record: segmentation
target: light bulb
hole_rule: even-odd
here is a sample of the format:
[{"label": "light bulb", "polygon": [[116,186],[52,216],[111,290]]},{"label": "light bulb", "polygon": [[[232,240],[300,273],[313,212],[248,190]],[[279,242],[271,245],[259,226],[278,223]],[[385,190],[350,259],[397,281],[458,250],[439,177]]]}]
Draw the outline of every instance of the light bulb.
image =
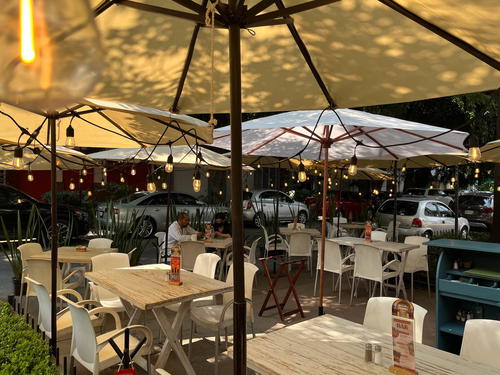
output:
[{"label": "light bulb", "polygon": [[310,179],[310,177],[308,175],[306,180],[309,181]]},{"label": "light bulb", "polygon": [[429,189],[433,189],[433,185],[430,185]]},{"label": "light bulb", "polygon": [[81,177],[80,176],[79,181],[80,184],[84,183],[84,181],[83,177]]},{"label": "light bulb", "polygon": [[249,192],[249,188],[247,184],[245,187],[245,192]]},{"label": "light bulb", "polygon": [[321,185],[321,181],[318,181],[318,185]]},{"label": "light bulb", "polygon": [[219,195],[222,196],[223,195],[223,191],[221,190],[219,190]]},{"label": "light bulb", "polygon": [[105,186],[105,181],[103,178],[101,181],[101,186]]},{"label": "light bulb", "polygon": [[470,136],[469,145],[469,150],[468,155],[470,160],[474,162],[479,161],[481,157],[481,152],[479,146],[477,137],[473,134]]},{"label": "light bulb", "polygon": [[139,192],[139,188],[137,186],[135,189],[136,192]]},{"label": "light bulb", "polygon": [[456,178],[455,177],[451,177],[451,182],[452,184],[456,182]]},{"label": "light bulb", "polygon": [[318,170],[316,169],[314,169],[314,174],[318,174]]},{"label": "light bulb", "polygon": [[173,157],[172,154],[170,154],[167,159],[167,163],[165,165],[165,171],[168,173],[172,173],[174,169],[173,161]]},{"label": "light bulb", "polygon": [[69,148],[71,148],[75,147],[74,129],[71,125],[71,124],[67,127],[66,132],[66,139],[65,146]]},{"label": "light bulb", "polygon": [[362,196],[362,193],[360,192],[357,194],[360,196]]},{"label": "light bulb", "polygon": [[380,192],[376,189],[374,189],[373,192],[374,195],[378,195],[379,193]]},{"label": "light bulb", "polygon": [[168,189],[166,188],[168,187],[166,182],[162,182],[162,189],[164,190]]},{"label": "light bulb", "polygon": [[99,80],[104,58],[97,28],[88,0],[74,0],[70,1],[60,0],[43,1],[27,0],[13,0],[4,3],[0,15],[0,24],[2,28],[0,63],[0,96],[1,100],[24,108],[57,109],[76,103],[89,93]]},{"label": "light bulb", "polygon": [[253,172],[249,172],[249,175],[252,176],[253,174]]},{"label": "light bulb", "polygon": [[157,180],[161,180],[161,175],[158,175],[157,178]]},{"label": "light bulb", "polygon": [[92,196],[92,191],[89,190],[87,193],[87,196],[90,197]]},{"label": "light bulb", "polygon": [[477,179],[479,176],[479,174],[475,174],[474,177],[475,178]]},{"label": "light bulb", "polygon": [[404,165],[401,170],[403,173],[406,172],[406,165]]},{"label": "light bulb", "polygon": [[480,172],[479,168],[476,168],[475,170],[475,174],[479,174]]},{"label": "light bulb", "polygon": [[500,192],[500,186],[497,186],[496,190]]},{"label": "light bulb", "polygon": [[208,170],[205,172],[205,176],[206,178],[210,178],[210,172]]},{"label": "light bulb", "polygon": [[56,162],[56,166],[61,167],[63,164],[61,160],[59,159],[57,159]]},{"label": "light bulb", "polygon": [[391,182],[394,186],[395,182],[393,179]]},{"label": "light bulb", "polygon": [[391,194],[390,192],[389,197],[392,197],[392,193]]},{"label": "light bulb", "polygon": [[358,170],[357,163],[357,157],[354,155],[351,159],[351,161],[348,168],[348,175],[353,176],[355,176],[356,175]]},{"label": "light bulb", "polygon": [[260,169],[261,167],[260,162],[258,165],[257,163],[257,168]]},{"label": "light bulb", "polygon": [[287,181],[286,183],[285,181],[284,186],[287,187],[288,185]]},{"label": "light bulb", "polygon": [[193,184],[193,188],[194,192],[199,192],[201,189],[201,180],[200,173],[198,169],[196,169],[194,175]]},{"label": "light bulb", "polygon": [[103,176],[106,177],[107,175],[107,169],[105,166],[103,169]]},{"label": "light bulb", "polygon": [[120,177],[120,181],[121,183],[125,183],[125,179],[123,175],[121,173]]},{"label": "light bulb", "polygon": [[151,181],[147,183],[147,191],[151,193],[156,191],[156,186],[154,182]]},{"label": "light bulb", "polygon": [[23,156],[23,150],[21,147],[17,146],[14,151],[14,155],[12,163],[13,166],[18,169],[22,169],[24,165]]},{"label": "light bulb", "polygon": [[83,168],[85,169],[82,169],[82,174],[83,176],[87,176],[88,172],[87,173],[87,169]]},{"label": "light bulb", "polygon": [[75,188],[75,184],[73,178],[71,178],[70,181],[69,186],[69,188],[72,192]]},{"label": "light bulb", "polygon": [[29,171],[28,174],[27,179],[29,182],[33,182],[34,181],[34,177],[31,171]]},{"label": "light bulb", "polygon": [[133,166],[130,171],[130,174],[133,176],[137,175],[136,174],[136,170]]},{"label": "light bulb", "polygon": [[293,173],[291,177],[293,181],[294,179],[295,181],[295,176]]},{"label": "light bulb", "polygon": [[270,187],[273,188],[274,186],[273,182],[272,184],[271,182]]},{"label": "light bulb", "polygon": [[307,176],[305,170],[305,168],[302,162],[302,160],[299,165],[298,172],[298,181],[300,182],[304,182],[307,180]]}]

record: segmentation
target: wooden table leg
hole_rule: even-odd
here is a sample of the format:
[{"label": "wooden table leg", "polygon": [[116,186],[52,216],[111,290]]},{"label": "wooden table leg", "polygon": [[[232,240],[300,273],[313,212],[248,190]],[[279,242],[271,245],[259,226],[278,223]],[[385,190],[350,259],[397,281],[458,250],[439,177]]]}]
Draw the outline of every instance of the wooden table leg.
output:
[{"label": "wooden table leg", "polygon": [[164,307],[162,307],[153,309],[153,312],[160,327],[165,334],[167,338],[164,343],[161,351],[155,365],[155,368],[164,368],[167,362],[171,349],[175,352],[188,375],[195,375],[195,372],[178,338],[182,323],[186,314],[189,309],[190,302],[183,302],[179,308],[173,323],[174,324],[170,324]]}]

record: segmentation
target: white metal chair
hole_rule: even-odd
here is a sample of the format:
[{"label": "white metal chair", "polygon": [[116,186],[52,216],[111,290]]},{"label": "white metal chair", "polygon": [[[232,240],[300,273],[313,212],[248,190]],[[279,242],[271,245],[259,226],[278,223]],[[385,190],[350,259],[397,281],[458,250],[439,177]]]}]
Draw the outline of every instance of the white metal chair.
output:
[{"label": "white metal chair", "polygon": [[[369,328],[375,329],[391,335],[392,333],[392,305],[398,298],[388,297],[373,297],[368,300],[365,312],[363,325]],[[416,304],[413,304],[414,310],[414,340],[418,343],[422,343],[424,319],[427,313],[426,309]]]},{"label": "white metal chair", "polygon": [[111,248],[113,241],[112,239],[104,238],[97,238],[89,240],[87,247],[90,248]]},{"label": "white metal chair", "polygon": [[205,246],[202,242],[194,241],[181,241],[182,257],[182,269],[192,271],[194,268],[195,263],[198,256],[205,253]]},{"label": "white metal chair", "polygon": [[280,235],[278,234],[274,234],[268,235],[267,230],[262,226],[261,228],[264,234],[264,241],[265,257],[269,257],[269,251],[287,251],[288,247],[287,241]]},{"label": "white metal chair", "polygon": [[312,272],[312,249],[313,243],[311,234],[307,233],[295,232],[289,235],[288,250],[288,257],[308,257],[308,269]]},{"label": "white metal chair", "polygon": [[404,273],[411,273],[411,299],[413,302],[413,288],[414,274],[415,272],[424,271],[427,273],[427,279],[428,293],[430,298],[430,289],[429,272],[427,252],[427,245],[423,245],[423,243],[428,241],[428,238],[419,236],[406,236],[404,243],[409,244],[419,245],[419,248],[411,250],[407,253],[406,263]]},{"label": "white metal chair", "polygon": [[[22,265],[21,282],[21,286],[19,298],[21,304],[23,292],[25,280],[26,277],[29,276],[29,271],[28,266],[26,260],[33,255],[43,252],[43,249],[39,243],[31,242],[33,243],[26,243],[21,245],[16,248],[20,253]],[[29,297],[27,292],[26,299]],[[27,313],[26,308],[24,313]]]},{"label": "white metal chair", "polygon": [[[325,243],[324,270],[326,272],[331,272],[333,275],[333,279],[332,284],[334,293],[335,289],[335,274],[339,274],[338,285],[339,283],[339,303],[341,303],[342,279],[343,274],[350,271],[354,270],[354,265],[346,263],[350,260],[353,260],[355,254],[351,254],[344,258],[342,256],[340,245],[332,241],[327,240]],[[317,284],[318,274],[320,270],[320,258],[318,254],[318,257],[314,287],[314,295],[316,295],[316,290]],[[317,240],[318,244],[319,249],[321,245],[321,240]]]},{"label": "white metal chair", "polygon": [[374,241],[387,241],[387,233],[383,231],[379,230],[376,230],[371,232],[371,240]]},{"label": "white metal chair", "polygon": [[162,261],[162,257],[165,257],[167,243],[166,242],[166,232],[157,232],[156,231],[155,236],[157,239],[157,263],[161,263]]},{"label": "white metal chair", "polygon": [[[26,262],[29,272],[29,278],[35,280],[44,286],[47,290],[51,290],[51,259],[27,259]],[[59,267],[57,267],[56,274],[56,284],[57,290],[66,289],[75,289],[83,284],[84,278],[84,274],[80,269],[76,269],[63,278],[62,273]],[[36,296],[36,293],[31,284],[31,282],[28,282],[27,287],[25,305],[25,311],[28,312],[28,306],[29,296]],[[72,282],[69,281],[74,275],[77,279]]]},{"label": "white metal chair", "polygon": [[305,224],[301,223],[289,223],[288,226],[288,228],[293,229],[295,225],[295,227],[298,231],[299,230],[305,229]]},{"label": "white metal chair", "polygon": [[[258,244],[262,237],[258,237],[257,239],[253,241],[251,247],[245,246],[243,248],[245,252],[244,255],[244,261],[249,263],[256,264],[256,252]],[[232,252],[228,252],[226,256],[225,266],[229,267],[233,264],[232,257]]]},{"label": "white metal chair", "polygon": [[[103,307],[98,307],[89,311],[67,300],[73,323],[73,332],[70,353],[70,368],[73,367],[74,360],[78,361],[85,368],[95,375],[100,373],[100,371],[118,364],[122,361],[111,346],[108,340],[113,339],[119,348],[124,351],[124,336],[125,329],[129,329],[130,333],[137,331],[147,339],[134,360],[142,367],[147,368],[147,373],[150,374],[150,363],[149,356],[152,344],[152,333],[150,329],[144,326],[138,325],[134,325],[122,328],[119,316],[114,310]],[[96,336],[95,332],[92,326],[91,316],[98,314],[110,314],[115,319],[115,329],[102,335]],[[131,334],[129,338],[129,347],[134,348],[140,341]],[[147,355],[147,364],[144,363],[143,355]]]},{"label": "white metal chair", "polygon": [[[382,251],[374,247],[363,244],[357,244],[355,247],[355,261],[352,286],[351,291],[351,302],[355,292],[356,279],[364,279],[380,283],[380,296],[382,296],[384,282],[392,278],[397,278],[400,272],[391,270],[391,267],[395,269],[400,262],[397,260],[393,260],[387,263],[383,264],[382,259]],[[375,291],[375,287],[370,294],[371,296]]]},{"label": "white metal chair", "polygon": [[[216,332],[215,343],[215,374],[218,374],[218,362],[220,339],[220,330],[224,329],[225,333],[226,345],[227,347],[227,329],[233,325],[233,292],[223,294],[223,304],[197,307],[191,307],[191,311],[190,315],[192,320],[189,344],[189,354],[191,351],[192,336],[195,323],[197,325]],[[245,297],[247,304],[247,321],[249,322],[253,336],[255,337],[253,325],[254,321],[252,298],[253,281],[258,268],[250,263],[244,262],[245,288]],[[231,266],[227,276],[226,283],[233,286],[233,266]]]},{"label": "white metal chair", "polygon": [[[37,323],[40,329],[49,339],[52,337],[51,312],[51,300],[46,288],[40,283],[33,279],[26,277],[26,278],[31,284],[36,293],[38,302],[38,316]],[[72,327],[72,322],[71,315],[68,309],[66,308],[61,310],[56,314],[57,326],[57,342],[71,339]],[[80,306],[88,305],[99,306],[98,301],[84,300],[83,301],[81,296],[77,291],[70,289],[57,290],[58,297],[62,295],[71,295],[77,299],[76,304]],[[91,320],[94,328],[102,323],[102,319],[98,319],[98,316],[93,315]]]},{"label": "white metal chair", "polygon": [[463,338],[461,346],[460,356],[472,361],[481,363],[500,369],[500,357],[498,354],[498,349],[500,346],[500,321],[483,319],[466,320]]},{"label": "white metal chair", "polygon": [[[91,261],[92,263],[92,270],[98,272],[104,272],[116,268],[129,267],[130,265],[128,254],[122,253],[105,253],[92,257]],[[102,287],[93,283],[89,283],[91,291],[91,298],[100,302],[103,307],[110,308],[117,312],[125,311],[125,309],[120,298],[105,288]]]}]

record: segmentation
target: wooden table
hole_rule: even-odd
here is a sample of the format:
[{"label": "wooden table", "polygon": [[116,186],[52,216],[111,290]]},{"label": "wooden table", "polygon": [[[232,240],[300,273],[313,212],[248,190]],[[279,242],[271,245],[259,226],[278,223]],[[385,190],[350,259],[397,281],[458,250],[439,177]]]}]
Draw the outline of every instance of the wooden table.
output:
[{"label": "wooden table", "polygon": [[[264,375],[343,375],[390,374],[388,369],[392,362],[392,337],[387,334],[368,328],[356,323],[330,315],[324,315],[268,333],[248,341],[247,346],[247,366],[259,374]],[[423,344],[415,343],[415,347],[417,370],[419,375],[469,375],[473,374],[490,375],[498,374],[500,370],[469,361],[458,356]],[[364,345],[368,342],[376,342],[382,346],[383,362],[382,366],[364,362]],[[233,356],[233,347],[228,350],[228,356]]]},{"label": "wooden table", "polygon": [[[87,248],[87,251],[81,252],[76,251],[76,247],[59,247],[58,250],[58,263],[70,263],[91,264],[91,258],[97,255],[106,253],[117,252],[117,248]],[[37,254],[31,256],[30,259],[51,259],[51,251],[44,251],[44,252]]]},{"label": "wooden table", "polygon": [[354,247],[357,244],[371,244],[371,243],[364,240],[364,238],[356,237],[349,237],[345,236],[347,237],[340,237],[330,238],[326,241],[330,241],[338,244],[344,246]]},{"label": "wooden table", "polygon": [[354,232],[354,234],[361,234],[361,232],[363,232],[365,228],[365,223],[340,223],[340,227],[348,231]]},{"label": "wooden table", "polygon": [[319,230],[312,228],[296,229],[285,227],[280,227],[279,229],[280,233],[286,236],[288,236],[293,233],[307,233],[311,235],[313,237],[321,237],[321,233]]},{"label": "wooden table", "polygon": [[[179,286],[170,285],[166,280],[167,271],[163,269],[137,269],[133,268],[127,269],[116,269],[103,272],[91,272],[86,274],[86,278],[116,294],[123,300],[130,317],[129,325],[133,324],[138,310],[147,311],[152,311],[160,327],[167,337],[154,368],[164,368],[171,350],[176,353],[188,375],[196,374],[178,339],[182,323],[193,299],[229,292],[233,289],[232,285],[186,271],[181,271],[181,279],[183,284]],[[173,323],[169,321],[166,311],[165,306],[177,303],[181,303]]]}]

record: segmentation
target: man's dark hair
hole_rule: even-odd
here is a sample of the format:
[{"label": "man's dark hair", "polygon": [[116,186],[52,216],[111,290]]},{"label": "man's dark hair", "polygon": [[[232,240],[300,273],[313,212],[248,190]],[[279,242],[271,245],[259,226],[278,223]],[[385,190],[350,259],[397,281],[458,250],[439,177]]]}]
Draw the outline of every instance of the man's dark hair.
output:
[{"label": "man's dark hair", "polygon": [[214,219],[217,220],[215,219],[220,219],[225,220],[226,218],[226,214],[221,212],[216,214]]},{"label": "man's dark hair", "polygon": [[189,215],[188,212],[179,212],[177,215],[177,220],[179,220],[183,218],[184,217],[188,217],[189,219]]}]

